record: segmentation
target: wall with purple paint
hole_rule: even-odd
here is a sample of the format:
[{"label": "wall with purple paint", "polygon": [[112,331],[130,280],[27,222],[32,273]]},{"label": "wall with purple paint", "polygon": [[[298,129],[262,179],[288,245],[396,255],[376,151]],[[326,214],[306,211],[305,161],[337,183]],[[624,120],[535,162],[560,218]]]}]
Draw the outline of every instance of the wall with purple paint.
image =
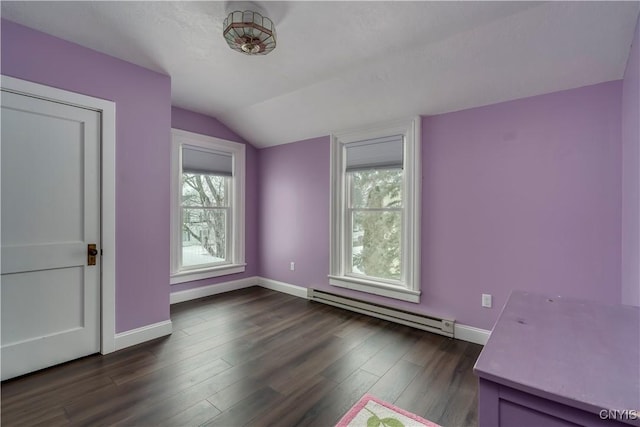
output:
[{"label": "wall with purple paint", "polygon": [[170,77],[163,75],[2,19],[1,26],[1,74],[116,102],[116,331],[120,332],[169,319],[169,174],[171,113],[170,108]]},{"label": "wall with purple paint", "polygon": [[[329,271],[329,191],[330,187],[329,172],[329,137],[327,136],[260,150],[260,180],[258,189],[259,205],[259,275],[264,277],[302,286],[309,287],[327,283],[327,275]],[[296,263],[294,272],[289,268],[292,261]]]},{"label": "wall with purple paint", "polygon": [[[423,302],[418,306],[328,286],[327,282],[329,235],[329,137],[324,137],[261,150],[247,147],[247,273],[174,286],[175,291],[257,274],[297,285],[317,287],[414,310],[456,317],[462,323],[489,329],[510,290],[517,288],[614,302],[638,299],[637,282],[625,278],[637,276],[637,263],[624,264],[625,282],[621,291],[621,252],[632,255],[638,241],[620,238],[640,231],[637,221],[638,154],[627,159],[627,153],[639,153],[637,130],[638,104],[638,28],[624,82],[614,82],[431,117],[423,117]],[[239,137],[215,119],[177,108],[170,110],[170,78],[28,28],[2,20],[2,74],[117,102],[117,245],[116,330],[120,332],[169,319],[169,199],[170,126],[242,142]],[[494,294],[494,309],[480,309],[481,292]],[[621,171],[621,121],[625,153],[625,170]],[[621,175],[625,189],[624,222],[622,216]],[[289,261],[296,261],[296,271],[289,271]]]},{"label": "wall with purple paint", "polygon": [[175,106],[171,106],[171,126],[174,128],[201,134],[241,143],[247,145],[247,150],[254,147],[222,123],[216,118]]},{"label": "wall with purple paint", "polygon": [[172,285],[171,292],[175,292],[223,282],[255,276],[258,272],[258,246],[257,242],[258,232],[258,151],[239,136],[216,119],[199,113],[176,107],[171,107],[171,123],[173,128],[179,129],[246,144],[246,178],[245,245],[246,269],[244,273],[236,274]]},{"label": "wall with purple paint", "polygon": [[[423,210],[423,283],[426,288],[425,299],[435,307],[456,308],[452,314],[463,323],[490,329],[511,289],[517,289],[617,303],[620,297],[620,255],[621,245],[620,218],[620,115],[621,81],[606,83],[432,117],[423,119],[424,187]],[[494,294],[494,309],[480,308],[480,293]]]},{"label": "wall with purple paint", "polygon": [[[459,323],[487,329],[491,328],[511,289],[518,289],[598,300],[611,303],[620,302],[621,203],[620,158],[621,81],[606,83],[451,113],[422,118],[423,177],[422,248],[422,302],[417,305],[328,286],[329,210],[329,137],[260,150],[260,276],[301,286],[318,288],[411,310],[455,317]],[[480,307],[481,293],[494,294],[494,308],[487,309]],[[296,261],[296,272],[289,271],[289,261]]]},{"label": "wall with purple paint", "polygon": [[622,192],[623,196],[622,205],[622,290],[621,303],[640,306],[640,34],[640,18],[636,25],[635,34],[624,76],[622,94]]}]

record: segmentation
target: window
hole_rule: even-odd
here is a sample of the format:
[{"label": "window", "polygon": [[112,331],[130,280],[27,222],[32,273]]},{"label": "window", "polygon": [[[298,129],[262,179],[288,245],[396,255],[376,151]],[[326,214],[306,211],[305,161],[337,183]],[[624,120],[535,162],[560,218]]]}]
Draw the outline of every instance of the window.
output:
[{"label": "window", "polygon": [[172,257],[171,284],[242,272],[245,270],[244,255],[244,194],[245,148],[242,144],[174,129],[172,133]]},{"label": "window", "polygon": [[365,131],[336,134],[332,136],[331,172],[332,176],[331,201],[331,253],[329,282],[333,285],[412,302],[419,302],[420,291],[419,276],[420,261],[419,257],[420,185],[419,118]]},{"label": "window", "polygon": [[[231,263],[229,247],[230,242],[228,238],[231,222],[229,200],[227,196],[231,178],[223,175],[195,173],[185,172],[183,165],[182,182],[182,205],[181,203],[183,237],[181,247],[181,265],[183,269],[226,264]],[[184,147],[183,154],[188,150]]]}]

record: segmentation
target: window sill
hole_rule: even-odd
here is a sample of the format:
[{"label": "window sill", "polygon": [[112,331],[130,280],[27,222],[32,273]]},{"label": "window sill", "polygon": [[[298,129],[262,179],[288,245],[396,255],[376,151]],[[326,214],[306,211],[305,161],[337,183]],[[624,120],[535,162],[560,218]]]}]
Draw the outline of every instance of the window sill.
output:
[{"label": "window sill", "polygon": [[335,286],[368,293],[409,302],[416,303],[420,303],[420,292],[372,281],[365,280],[344,276],[333,276],[329,275],[329,284]]},{"label": "window sill", "polygon": [[245,271],[246,264],[227,264],[229,265],[218,266],[209,268],[194,270],[187,270],[172,274],[170,278],[170,284],[173,285],[198,280],[216,277],[233,274],[241,273]]}]

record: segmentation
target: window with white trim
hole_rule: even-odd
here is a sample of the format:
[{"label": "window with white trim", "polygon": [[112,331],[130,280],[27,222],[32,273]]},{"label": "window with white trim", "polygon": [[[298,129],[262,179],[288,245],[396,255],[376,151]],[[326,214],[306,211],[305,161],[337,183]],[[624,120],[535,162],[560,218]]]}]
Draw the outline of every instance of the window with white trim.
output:
[{"label": "window with white trim", "polygon": [[419,302],[420,294],[420,236],[420,181],[421,175],[419,118],[409,121],[398,122],[382,127],[361,131],[332,134],[331,151],[331,249],[329,283],[333,285],[412,302]]},{"label": "window with white trim", "polygon": [[244,245],[244,214],[245,146],[242,144],[180,130],[172,129],[172,199],[171,222],[172,227],[171,240],[171,284],[243,272],[245,268]]}]

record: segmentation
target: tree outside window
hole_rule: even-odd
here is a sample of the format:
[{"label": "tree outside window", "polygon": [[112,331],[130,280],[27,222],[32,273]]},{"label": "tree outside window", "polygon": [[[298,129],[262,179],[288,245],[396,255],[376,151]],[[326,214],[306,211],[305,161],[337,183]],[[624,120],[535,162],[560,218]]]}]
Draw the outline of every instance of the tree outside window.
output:
[{"label": "tree outside window", "polygon": [[225,176],[188,173],[183,173],[182,180],[182,225],[183,229],[182,252],[182,266],[190,266],[223,262],[227,259],[227,235],[229,215],[228,190],[228,182],[229,178]]},{"label": "tree outside window", "polygon": [[351,254],[351,272],[357,274],[385,279],[400,280],[402,275],[401,254],[402,218],[402,169],[377,169],[349,172],[351,204],[350,213],[352,235]]}]

